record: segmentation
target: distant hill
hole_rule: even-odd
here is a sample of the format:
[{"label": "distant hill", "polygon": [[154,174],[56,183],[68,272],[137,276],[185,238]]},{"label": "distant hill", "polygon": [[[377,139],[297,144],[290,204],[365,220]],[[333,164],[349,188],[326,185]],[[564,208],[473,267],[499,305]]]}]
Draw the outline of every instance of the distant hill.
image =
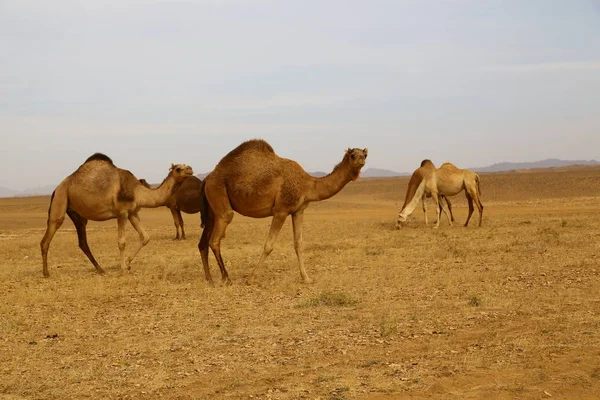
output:
[{"label": "distant hill", "polygon": [[474,171],[479,172],[496,172],[526,169],[561,167],[575,165],[600,165],[600,162],[593,160],[571,160],[549,159],[533,162],[523,162],[519,163],[507,162],[497,163],[486,167],[470,168]]},{"label": "distant hill", "polygon": [[17,192],[8,188],[0,187],[0,197],[10,197],[14,196]]},{"label": "distant hill", "polygon": [[[523,162],[519,163],[511,162],[506,162],[498,163],[485,167],[468,168],[477,172],[496,172],[533,169],[546,168],[557,168],[577,165],[592,166],[600,166],[600,162],[596,160],[564,160],[552,158],[533,162]],[[48,185],[45,186],[33,188],[22,191],[13,190],[8,188],[0,187],[0,197],[19,197],[43,195],[50,195],[57,185]],[[361,173],[362,178],[410,176],[411,172],[403,172],[401,173],[391,170],[375,168],[368,168]],[[329,173],[319,171],[309,172],[310,175],[317,177],[323,177]],[[202,173],[195,176],[203,180],[209,173]]]},{"label": "distant hill", "polygon": [[387,177],[404,176],[411,175],[411,173],[399,173],[395,171],[385,169],[373,168],[369,168],[361,172],[361,177],[365,178],[368,177]]}]

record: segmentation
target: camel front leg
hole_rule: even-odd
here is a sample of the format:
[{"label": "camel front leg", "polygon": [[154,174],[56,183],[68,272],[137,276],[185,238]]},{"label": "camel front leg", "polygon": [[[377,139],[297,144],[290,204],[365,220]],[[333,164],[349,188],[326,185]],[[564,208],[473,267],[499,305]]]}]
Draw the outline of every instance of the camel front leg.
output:
[{"label": "camel front leg", "polygon": [[249,277],[247,281],[248,284],[252,284],[255,280],[256,274],[257,272],[263,264],[265,260],[272,251],[277,238],[280,231],[285,221],[287,214],[276,214],[273,218],[272,223],[270,229],[269,236],[265,244],[262,256]]},{"label": "camel front leg", "polygon": [[425,225],[429,224],[428,223],[427,210],[426,202],[426,198],[427,197],[423,196],[422,201],[422,207],[424,214]]},{"label": "camel front leg", "polygon": [[174,239],[172,240],[179,240],[180,238],[180,220],[178,215],[178,211],[174,208],[170,208],[170,212],[171,212],[174,223],[174,224],[176,231],[176,235]]},{"label": "camel front leg", "polygon": [[137,214],[130,214],[128,218],[130,222],[134,228],[137,232],[139,236],[140,241],[132,253],[127,259],[127,267],[130,269],[131,262],[140,250],[146,245],[147,245],[150,239],[148,234],[142,224]]},{"label": "camel front leg", "polygon": [[298,260],[300,272],[302,278],[305,283],[311,283],[314,281],[309,278],[307,274],[304,266],[303,251],[303,239],[302,235],[303,215],[303,211],[301,211],[296,213],[292,214],[292,219],[294,238],[294,245]]}]

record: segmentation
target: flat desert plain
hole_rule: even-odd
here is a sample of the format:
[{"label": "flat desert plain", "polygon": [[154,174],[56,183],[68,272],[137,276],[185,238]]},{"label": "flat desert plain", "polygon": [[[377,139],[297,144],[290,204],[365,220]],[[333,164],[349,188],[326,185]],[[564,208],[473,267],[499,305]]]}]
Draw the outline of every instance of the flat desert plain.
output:
[{"label": "flat desert plain", "polygon": [[[454,197],[455,226],[443,220],[438,230],[430,228],[435,211],[429,206],[430,226],[425,226],[420,206],[403,229],[394,230],[394,222],[409,178],[363,179],[351,183],[333,199],[310,205],[305,214],[304,242],[307,271],[316,283],[302,284],[293,247],[291,223],[289,218],[255,285],[247,286],[244,281],[260,256],[271,220],[235,216],[222,247],[233,286],[205,283],[197,247],[200,231],[198,215],[185,215],[188,240],[176,241],[171,215],[166,208],[143,210],[140,215],[152,238],[125,273],[119,269],[116,222],[90,223],[87,230],[91,249],[107,273],[100,277],[78,247],[73,224],[67,219],[49,248],[50,278],[43,278],[39,243],[45,228],[49,197],[0,199],[0,397],[7,399],[395,399],[600,399],[600,168],[565,169],[481,175],[482,202],[485,206],[483,227],[477,228],[477,210],[468,229],[462,226],[468,212],[463,194]],[[128,250],[138,237],[128,226]],[[220,274],[211,254],[211,270],[218,283]]]}]

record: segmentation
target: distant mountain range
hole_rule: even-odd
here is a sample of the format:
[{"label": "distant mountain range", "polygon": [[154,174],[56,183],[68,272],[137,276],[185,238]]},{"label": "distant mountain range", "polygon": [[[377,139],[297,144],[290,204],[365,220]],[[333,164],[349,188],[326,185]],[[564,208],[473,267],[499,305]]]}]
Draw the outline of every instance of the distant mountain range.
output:
[{"label": "distant mountain range", "polygon": [[[562,167],[576,165],[600,165],[600,162],[595,160],[572,160],[550,159],[540,160],[542,161],[520,163],[506,162],[498,163],[485,167],[468,168],[477,172],[496,172],[527,169]],[[50,195],[57,185],[48,185],[22,191],[18,191],[7,188],[0,187],[0,197],[19,197],[43,195]],[[368,168],[361,173],[362,178],[385,177],[410,176],[413,172],[398,172],[391,170],[375,168]],[[309,172],[312,176],[319,177],[327,175],[328,173],[320,171]],[[197,174],[200,179],[204,179],[209,173]]]},{"label": "distant mountain range", "polygon": [[480,172],[496,172],[525,169],[546,168],[560,167],[576,165],[600,165],[600,162],[593,160],[562,160],[553,158],[534,162],[511,163],[509,162],[497,163],[486,167],[472,168],[473,171]]}]

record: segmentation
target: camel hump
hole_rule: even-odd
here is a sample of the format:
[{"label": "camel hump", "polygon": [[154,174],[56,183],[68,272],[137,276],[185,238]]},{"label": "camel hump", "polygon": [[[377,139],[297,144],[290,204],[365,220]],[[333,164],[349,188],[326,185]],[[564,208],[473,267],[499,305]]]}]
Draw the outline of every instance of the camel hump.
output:
[{"label": "camel hump", "polygon": [[94,153],[92,156],[88,157],[84,163],[86,163],[90,161],[104,161],[114,165],[112,159],[104,154],[100,153]]},{"label": "camel hump", "polygon": [[275,154],[274,150],[271,145],[262,139],[252,139],[242,143],[237,147],[228,153],[223,159],[229,159],[234,158],[246,151],[251,150],[267,153]]},{"label": "camel hump", "polygon": [[434,166],[433,162],[432,161],[428,159],[425,159],[421,162],[420,167],[423,167],[427,165],[431,165]]},{"label": "camel hump", "polygon": [[459,168],[457,167],[453,164],[449,162],[446,162],[442,164],[440,168],[444,167],[448,168],[449,167],[457,169]]}]

